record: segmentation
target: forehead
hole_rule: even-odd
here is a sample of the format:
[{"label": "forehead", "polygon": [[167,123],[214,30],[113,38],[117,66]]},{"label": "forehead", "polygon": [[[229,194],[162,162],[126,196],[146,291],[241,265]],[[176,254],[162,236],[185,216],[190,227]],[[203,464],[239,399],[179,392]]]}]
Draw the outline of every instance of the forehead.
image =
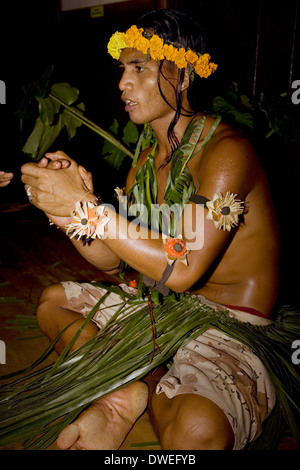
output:
[{"label": "forehead", "polygon": [[[145,63],[146,59],[146,55],[136,49],[126,48],[121,52],[121,54],[119,60],[122,64],[127,65],[133,63]],[[151,59],[146,63],[151,64],[156,64],[156,62]]]}]

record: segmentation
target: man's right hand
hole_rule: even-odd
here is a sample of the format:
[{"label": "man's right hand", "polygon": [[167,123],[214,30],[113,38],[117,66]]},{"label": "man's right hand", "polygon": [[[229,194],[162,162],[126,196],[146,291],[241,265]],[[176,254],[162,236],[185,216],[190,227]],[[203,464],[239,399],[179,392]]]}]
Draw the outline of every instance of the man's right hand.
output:
[{"label": "man's right hand", "polygon": [[[47,154],[38,162],[37,166],[44,168],[55,169],[53,170],[68,168],[70,165],[72,160],[69,157],[67,158],[60,157],[55,154]],[[87,191],[92,191],[93,189],[92,175],[83,166],[79,165],[78,167],[78,171],[85,184]]]}]

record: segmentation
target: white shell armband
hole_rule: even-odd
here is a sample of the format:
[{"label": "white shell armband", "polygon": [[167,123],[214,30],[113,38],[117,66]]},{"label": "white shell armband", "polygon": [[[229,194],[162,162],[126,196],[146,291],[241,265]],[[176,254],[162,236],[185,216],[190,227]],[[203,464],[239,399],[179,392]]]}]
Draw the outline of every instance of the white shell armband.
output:
[{"label": "white shell armband", "polygon": [[75,209],[72,214],[72,220],[71,224],[65,226],[67,235],[71,238],[81,239],[84,243],[89,243],[97,237],[100,239],[104,237],[104,228],[110,220],[105,213],[105,205],[95,205],[90,202],[77,202],[75,205]]},{"label": "white shell armband", "polygon": [[216,228],[226,230],[230,232],[232,227],[238,225],[239,221],[239,215],[244,212],[243,202],[234,198],[238,195],[227,192],[225,197],[220,193],[216,193],[211,201],[206,202],[206,206],[208,211],[206,218],[212,220],[214,223]]}]

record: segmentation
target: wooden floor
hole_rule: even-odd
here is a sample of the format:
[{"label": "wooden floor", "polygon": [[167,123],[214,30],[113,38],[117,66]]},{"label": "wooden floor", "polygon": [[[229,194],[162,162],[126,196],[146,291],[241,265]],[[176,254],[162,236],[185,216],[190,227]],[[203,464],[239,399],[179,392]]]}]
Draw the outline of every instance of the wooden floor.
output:
[{"label": "wooden floor", "polygon": [[[35,313],[37,303],[43,289],[52,284],[63,280],[86,281],[117,281],[119,279],[105,276],[87,262],[78,254],[64,234],[49,224],[44,215],[30,205],[14,203],[14,204],[0,204],[1,229],[0,234],[0,340],[4,341],[6,346],[6,364],[0,364],[0,375],[19,370],[32,364],[45,350],[49,344],[48,339],[38,330],[23,332],[13,329],[7,329],[8,321],[17,319],[17,315],[31,315]],[[160,450],[157,437],[153,431],[149,419],[148,412],[145,412],[135,425],[122,445],[121,450]],[[57,357],[54,351],[45,363],[53,363]],[[6,448],[16,450],[21,448],[20,442]],[[50,446],[49,450],[58,450],[55,443]]]}]

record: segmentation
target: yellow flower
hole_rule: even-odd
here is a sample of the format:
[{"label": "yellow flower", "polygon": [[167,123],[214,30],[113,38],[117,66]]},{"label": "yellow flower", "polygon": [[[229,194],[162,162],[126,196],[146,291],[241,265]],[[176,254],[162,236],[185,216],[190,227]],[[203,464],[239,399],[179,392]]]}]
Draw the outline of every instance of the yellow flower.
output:
[{"label": "yellow flower", "polygon": [[195,68],[195,72],[201,77],[206,78],[211,75],[211,73],[215,71],[217,67],[217,65],[209,62],[210,60],[210,55],[206,53],[199,57],[194,67]]},{"label": "yellow flower", "polygon": [[149,41],[150,51],[150,55],[153,60],[163,60],[164,58],[164,43],[162,39],[157,35],[153,35]]},{"label": "yellow flower", "polygon": [[192,64],[196,62],[198,60],[198,56],[194,51],[190,50],[188,50],[185,55],[185,57],[188,63]]},{"label": "yellow flower", "polygon": [[124,43],[123,34],[124,33],[116,32],[111,37],[107,47],[109,53],[113,58],[118,60],[122,51],[126,46],[127,48],[125,41]]},{"label": "yellow flower", "polygon": [[166,60],[175,62],[176,53],[177,55],[177,49],[172,45],[166,44],[165,43],[163,47],[164,51],[164,55],[166,59]]},{"label": "yellow flower", "polygon": [[188,65],[186,60],[185,55],[186,52],[184,48],[179,48],[181,49],[178,49],[175,60],[175,63],[178,68],[184,68]]}]

